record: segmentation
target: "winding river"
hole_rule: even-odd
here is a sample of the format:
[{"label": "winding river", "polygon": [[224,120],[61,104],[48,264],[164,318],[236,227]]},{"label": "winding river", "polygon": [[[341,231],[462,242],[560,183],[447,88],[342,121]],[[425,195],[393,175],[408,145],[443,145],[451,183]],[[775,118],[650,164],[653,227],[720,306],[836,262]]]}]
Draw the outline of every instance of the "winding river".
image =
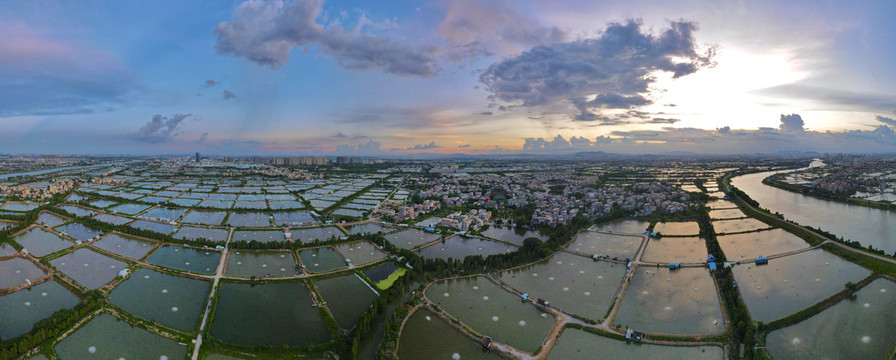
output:
[{"label": "winding river", "polygon": [[[847,239],[857,241],[864,245],[870,245],[877,249],[882,249],[888,254],[896,253],[896,212],[825,200],[780,189],[763,184],[763,179],[776,173],[798,171],[803,169],[763,172],[739,176],[732,179],[731,183],[772,212],[779,212],[787,218],[800,224],[819,228]],[[809,167],[824,166],[817,159]]]}]

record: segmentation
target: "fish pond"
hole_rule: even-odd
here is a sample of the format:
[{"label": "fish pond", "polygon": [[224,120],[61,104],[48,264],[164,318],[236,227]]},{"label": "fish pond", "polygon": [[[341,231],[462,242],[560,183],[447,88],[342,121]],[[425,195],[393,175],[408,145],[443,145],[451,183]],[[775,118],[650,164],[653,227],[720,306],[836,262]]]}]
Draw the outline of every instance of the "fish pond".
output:
[{"label": "fish pond", "polygon": [[848,282],[857,282],[870,275],[870,271],[820,249],[816,249],[781,258],[772,259],[765,265],[748,264],[735,266],[733,272],[743,298],[754,320],[766,322],[780,318],[810,306],[844,289],[844,284]]},{"label": "fish pond", "polygon": [[154,252],[147,260],[150,263],[161,266],[194,273],[203,274],[214,274],[219,264],[221,253],[215,250],[176,246],[172,245],[165,245]]},{"label": "fish pond", "polygon": [[453,236],[444,240],[425,247],[416,252],[421,256],[427,258],[436,258],[447,259],[451,258],[461,260],[468,256],[475,255],[480,255],[484,258],[490,255],[508,253],[516,251],[517,247],[504,243],[471,237],[461,236]]},{"label": "fish pond", "polygon": [[302,282],[279,282],[260,285],[224,282],[220,286],[217,296],[217,304],[209,332],[213,338],[230,343],[252,346],[260,345],[301,347],[311,344],[318,344],[330,341],[331,336],[324,321],[320,316],[317,308],[313,307],[310,293]]},{"label": "fish pond", "polygon": [[51,265],[86,288],[92,289],[96,289],[106,284],[118,276],[119,272],[127,267],[126,263],[98,253],[87,248],[80,248],[68,254],[50,261]]},{"label": "fish pond", "polygon": [[708,270],[704,268],[684,268],[673,271],[663,267],[638,266],[630,282],[613,322],[618,325],[650,333],[683,335],[712,334],[723,332],[725,326],[720,304],[714,282]]},{"label": "fish pond", "polygon": [[148,269],[142,268],[137,270],[111,292],[109,299],[113,304],[128,312],[143,318],[155,321],[162,325],[185,331],[194,331],[198,329],[200,317],[205,308],[206,301],[212,285],[207,281],[185,278],[162,273]]},{"label": "fish pond", "polygon": [[9,339],[28,332],[36,322],[48,317],[60,309],[66,309],[74,307],[80,301],[77,296],[55,281],[50,280],[26,289],[21,290],[0,297],[0,338]]},{"label": "fish pond", "polygon": [[301,250],[298,253],[301,260],[306,269],[311,272],[324,272],[343,268],[347,267],[345,260],[336,250],[331,247],[327,246],[317,248]]},{"label": "fish pond", "polygon": [[225,271],[228,276],[247,278],[255,277],[262,278],[266,276],[275,277],[282,277],[291,276],[296,274],[296,264],[294,256],[291,252],[285,251],[249,251],[241,250],[239,251],[231,251],[228,256],[226,269]]},{"label": "fish pond", "polygon": [[157,242],[135,238],[115,233],[111,233],[92,243],[93,246],[110,252],[134,259],[141,259],[155,247]]},{"label": "fish pond", "polygon": [[347,330],[353,329],[361,315],[368,310],[379,295],[363,280],[358,276],[353,273],[350,274],[316,281],[314,283],[323,299],[332,313],[340,327]]},{"label": "fish pond", "polygon": [[61,360],[95,359],[182,359],[187,357],[188,347],[175,341],[133,326],[108,314],[103,313],[93,318],[83,326],[57,344],[53,347]]},{"label": "fish pond", "polygon": [[447,280],[433,284],[425,291],[425,295],[442,309],[479,332],[493,338],[497,341],[530,353],[536,350],[541,344],[554,322],[553,316],[540,310],[530,303],[522,301],[520,297],[506,291],[485,278],[479,277]]},{"label": "fish pond", "polygon": [[896,314],[893,310],[896,306],[896,284],[886,279],[877,279],[857,292],[855,299],[847,299],[800,323],[771,332],[766,339],[767,350],[777,359],[816,359],[835,358],[834,354],[853,359],[884,359],[896,341]]}]

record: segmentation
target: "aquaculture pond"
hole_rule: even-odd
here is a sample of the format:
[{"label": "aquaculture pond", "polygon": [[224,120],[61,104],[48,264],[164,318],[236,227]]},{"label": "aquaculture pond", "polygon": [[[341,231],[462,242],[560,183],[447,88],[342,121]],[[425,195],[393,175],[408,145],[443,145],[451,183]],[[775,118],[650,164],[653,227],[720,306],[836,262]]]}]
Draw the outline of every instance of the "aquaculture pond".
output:
[{"label": "aquaculture pond", "polygon": [[[68,221],[68,219],[54,214],[49,212],[43,212],[38,216],[37,223],[43,224],[48,227],[52,227],[57,226],[64,223]],[[0,229],[2,229],[2,223],[0,223]]]},{"label": "aquaculture pond", "polygon": [[661,263],[697,263],[706,262],[708,255],[705,240],[698,237],[664,237],[660,239],[652,239],[648,240],[646,249],[642,255],[641,260],[646,262]]},{"label": "aquaculture pond", "polygon": [[547,360],[588,359],[596,358],[605,359],[653,359],[676,360],[719,360],[724,359],[724,352],[722,348],[714,346],[667,346],[647,344],[631,343],[613,339],[572,328],[566,328],[555,345],[548,354]]},{"label": "aquaculture pond", "polygon": [[296,275],[296,264],[294,256],[291,252],[285,251],[250,251],[240,250],[238,251],[231,251],[228,256],[226,269],[225,271],[228,276],[247,278],[254,276],[257,278],[262,278],[266,276],[275,277],[283,277]]},{"label": "aquaculture pond", "polygon": [[746,219],[726,220],[716,220],[712,221],[713,228],[717,234],[731,233],[735,233],[753,231],[761,229],[767,229],[771,227],[765,223],[753,218],[744,218]]},{"label": "aquaculture pond", "polygon": [[711,210],[709,213],[711,219],[729,219],[742,218],[747,216],[739,209],[735,208],[733,209],[725,209]]},{"label": "aquaculture pond", "polygon": [[170,275],[147,269],[142,268],[137,270],[111,292],[109,299],[113,304],[134,315],[155,321],[162,325],[185,331],[193,331],[198,329],[200,319],[212,284],[207,281],[192,279]]},{"label": "aquaculture pond", "polygon": [[90,202],[91,206],[99,208],[104,208],[108,207],[112,205],[118,204],[118,202],[107,200],[97,200],[95,201]]},{"label": "aquaculture pond", "polygon": [[207,225],[214,225],[212,226],[220,225],[223,221],[227,214],[226,212],[216,211],[206,211],[194,210],[185,215],[180,222]]},{"label": "aquaculture pond", "polygon": [[172,236],[177,239],[195,240],[202,238],[212,241],[225,242],[229,234],[229,231],[224,229],[210,228],[187,226],[183,226]]},{"label": "aquaculture pond", "polygon": [[357,234],[368,233],[372,234],[381,233],[385,233],[396,230],[390,227],[386,227],[377,223],[366,223],[364,224],[351,226],[347,228],[349,234]]},{"label": "aquaculture pond", "polygon": [[135,215],[151,207],[150,205],[137,204],[133,203],[126,203],[128,204],[123,204],[107,209],[110,211],[130,215]]},{"label": "aquaculture pond", "polygon": [[238,227],[270,227],[271,223],[270,216],[264,213],[247,212],[243,213],[237,213],[235,212],[230,214],[227,220],[227,225]]},{"label": "aquaculture pond", "polygon": [[552,306],[574,314],[598,321],[603,318],[613,303],[616,292],[619,288],[626,271],[625,265],[602,261],[596,261],[567,253],[560,252],[550,258],[528,266],[500,273],[498,279],[523,293],[527,293],[534,298],[541,298],[549,302]]},{"label": "aquaculture pond", "polygon": [[71,308],[79,303],[78,297],[67,289],[55,281],[50,280],[26,289],[21,290],[0,297],[0,338],[9,339],[28,332],[36,322],[48,317],[59,310]]},{"label": "aquaculture pond", "polygon": [[309,211],[292,211],[290,212],[277,212],[273,213],[274,223],[279,226],[305,225],[319,223],[313,217]]},{"label": "aquaculture pond", "polygon": [[346,237],[344,233],[339,228],[332,226],[328,227],[308,228],[294,228],[290,229],[292,240],[299,241],[306,243],[311,242],[316,240],[325,241],[332,238],[341,239]]},{"label": "aquaculture pond", "polygon": [[30,281],[34,281],[46,275],[37,265],[26,259],[17,257],[0,261],[0,289],[8,288],[23,285]]},{"label": "aquaculture pond", "polygon": [[279,230],[239,230],[234,232],[231,241],[245,241],[249,242],[254,240],[260,242],[278,242],[286,240],[284,232]]},{"label": "aquaculture pond", "polygon": [[545,242],[548,238],[535,231],[525,231],[521,233],[518,232],[514,229],[506,228],[490,227],[490,228],[482,232],[482,235],[495,239],[510,243],[515,245],[522,246],[525,239],[530,237],[534,237]]},{"label": "aquaculture pond", "polygon": [[200,202],[199,206],[208,208],[219,209],[229,209],[233,206],[234,202],[227,200],[221,200],[205,199]]},{"label": "aquaculture pond", "polygon": [[330,246],[311,249],[300,250],[298,254],[303,264],[309,272],[323,272],[348,267],[343,257]]},{"label": "aquaculture pond", "polygon": [[18,251],[10,244],[6,242],[2,242],[1,244],[0,242],[0,257],[3,257],[13,255],[17,253]]},{"label": "aquaculture pond", "polygon": [[126,263],[98,253],[87,248],[80,248],[68,254],[50,261],[51,265],[83,286],[89,289],[96,289],[106,284],[118,276],[119,272],[127,267]]},{"label": "aquaculture pond", "polygon": [[61,360],[99,359],[185,359],[188,353],[188,346],[175,341],[133,326],[106,313],[102,313],[92,319],[80,328],[55,345],[54,349]]},{"label": "aquaculture pond", "polygon": [[819,359],[832,358],[837,354],[849,359],[884,359],[896,341],[896,314],[893,310],[896,306],[896,284],[886,279],[877,279],[859,291],[854,299],[847,299],[800,323],[769,333],[766,340],[767,349],[776,359]]},{"label": "aquaculture pond", "polygon": [[6,204],[3,208],[5,210],[12,211],[25,212],[33,210],[41,206],[41,204],[37,203],[19,203],[11,202]]},{"label": "aquaculture pond", "polygon": [[401,268],[396,264],[392,262],[385,262],[385,263],[362,270],[362,272],[366,277],[375,282],[378,282],[384,280],[395,271]]},{"label": "aquaculture pond", "polygon": [[165,245],[154,252],[147,260],[150,263],[161,266],[201,274],[214,274],[219,264],[221,253],[215,250],[194,248],[169,245]]},{"label": "aquaculture pond", "polygon": [[165,221],[174,221],[176,220],[186,213],[188,209],[175,208],[163,207],[158,207],[141,214],[141,217],[147,218],[158,219]]},{"label": "aquaculture pond", "polygon": [[425,247],[416,252],[421,256],[427,258],[436,258],[447,259],[451,258],[461,260],[470,255],[480,255],[484,258],[490,255],[509,253],[518,249],[514,246],[499,242],[471,237],[461,236],[453,236],[444,240]]},{"label": "aquaculture pond", "polygon": [[58,208],[72,214],[76,216],[90,216],[99,213],[98,211],[84,208],[79,206],[73,205],[60,205],[56,207]]},{"label": "aquaculture pond", "polygon": [[55,228],[56,231],[75,239],[76,240],[84,241],[88,241],[92,239],[102,235],[104,233],[100,230],[96,229],[87,226],[80,223],[70,223]]},{"label": "aquaculture pond", "polygon": [[107,251],[134,259],[141,259],[155,247],[156,242],[148,240],[139,239],[115,233],[111,233],[92,243],[93,246]]},{"label": "aquaculture pond", "polygon": [[599,224],[595,226],[596,230],[606,232],[635,235],[643,235],[644,231],[649,227],[649,223],[643,221],[627,219],[621,219],[619,220],[615,220]]},{"label": "aquaculture pond", "polygon": [[870,271],[820,249],[816,249],[782,258],[770,259],[767,265],[748,264],[735,266],[733,272],[743,298],[754,320],[766,322],[780,318],[812,305],[844,289],[844,284],[848,282],[857,282],[870,275]]},{"label": "aquaculture pond", "polygon": [[754,259],[759,257],[786,253],[792,251],[808,248],[810,245],[802,239],[782,229],[772,229],[770,230],[738,234],[724,235],[718,235],[717,239],[728,260],[733,261],[748,259]]},{"label": "aquaculture pond", "polygon": [[659,222],[654,227],[653,231],[665,236],[697,236],[700,232],[699,224],[696,222]]},{"label": "aquaculture pond", "polygon": [[374,289],[357,275],[351,274],[314,281],[319,293],[327,305],[339,325],[344,329],[349,330],[353,328],[363,313],[367,311],[379,295]]},{"label": "aquaculture pond", "polygon": [[127,225],[133,228],[138,229],[147,230],[163,234],[171,234],[177,230],[177,227],[170,224],[144,220],[139,220]]},{"label": "aquaculture pond", "polygon": [[279,200],[275,201],[273,200],[268,203],[270,209],[278,210],[283,209],[301,209],[305,208],[304,204],[300,201],[288,200]]},{"label": "aquaculture pond", "polygon": [[41,257],[75,245],[73,243],[60,237],[55,234],[38,227],[34,227],[19,235],[14,238],[15,241],[35,256]]},{"label": "aquaculture pond", "polygon": [[708,270],[704,268],[684,268],[673,271],[663,267],[638,266],[625,293],[613,323],[617,325],[651,333],[684,335],[705,334],[713,334],[722,332],[725,326],[715,285]]},{"label": "aquaculture pond", "polygon": [[635,255],[644,238],[641,236],[621,235],[590,231],[581,231],[575,238],[575,239],[567,248],[573,251],[585,254],[596,255],[606,255],[607,258],[614,259],[629,259]]},{"label": "aquaculture pond", "polygon": [[707,207],[711,209],[733,209],[737,208],[737,205],[727,200],[715,200],[707,203]]},{"label": "aquaculture pond", "polygon": [[420,308],[411,315],[406,322],[400,335],[398,350],[398,358],[403,359],[462,359],[466,360],[489,359],[499,360],[503,358],[493,353],[485,351],[477,342],[458,331],[429,310],[425,308]]},{"label": "aquaculture pond", "polygon": [[540,310],[530,303],[521,301],[520,297],[508,292],[481,276],[467,278],[443,281],[432,285],[426,290],[425,295],[442,309],[479,332],[493,338],[497,341],[527,352],[532,352],[538,348],[555,321],[553,316]]},{"label": "aquaculture pond", "polygon": [[432,242],[440,238],[439,234],[428,233],[417,229],[409,229],[385,235],[386,240],[395,246],[404,249],[412,249],[420,246],[424,244]]},{"label": "aquaculture pond", "polygon": [[257,285],[225,282],[220,285],[217,297],[217,304],[209,332],[213,338],[230,343],[252,346],[258,345],[302,347],[311,344],[327,343],[331,337],[326,325],[320,316],[317,308],[313,307],[310,293],[302,282],[280,282]]},{"label": "aquaculture pond", "polygon": [[120,216],[109,214],[99,214],[93,217],[95,218],[93,219],[103,222],[115,225],[121,225],[126,224],[134,220]]},{"label": "aquaculture pond", "polygon": [[345,243],[334,246],[346,259],[350,260],[352,264],[357,265],[367,264],[373,262],[386,258],[387,255],[380,250],[377,246],[367,241],[356,241],[358,242]]}]

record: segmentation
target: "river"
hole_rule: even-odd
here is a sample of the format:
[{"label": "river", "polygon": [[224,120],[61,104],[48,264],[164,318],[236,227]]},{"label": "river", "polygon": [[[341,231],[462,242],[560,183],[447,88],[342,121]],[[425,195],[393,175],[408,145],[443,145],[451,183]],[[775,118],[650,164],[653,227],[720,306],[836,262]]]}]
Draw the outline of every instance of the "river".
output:
[{"label": "river", "polygon": [[[896,249],[896,212],[825,200],[776,188],[762,183],[762,179],[777,173],[803,170],[772,171],[750,174],[736,177],[731,180],[731,184],[743,191],[771,212],[779,212],[787,218],[800,224],[819,228],[844,238],[857,241],[866,246],[870,245],[877,249],[882,249],[888,254],[893,254]],[[824,166],[817,159],[810,166]]]}]

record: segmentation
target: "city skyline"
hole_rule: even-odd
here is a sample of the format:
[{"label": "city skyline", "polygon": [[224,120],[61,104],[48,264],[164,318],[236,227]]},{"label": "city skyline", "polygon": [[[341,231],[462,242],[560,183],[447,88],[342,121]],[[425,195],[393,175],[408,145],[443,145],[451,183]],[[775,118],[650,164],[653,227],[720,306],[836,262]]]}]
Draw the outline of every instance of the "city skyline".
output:
[{"label": "city skyline", "polygon": [[722,154],[791,151],[846,152],[896,152],[896,70],[888,62],[896,53],[895,26],[887,17],[896,10],[896,3],[880,1],[862,3],[693,1],[676,4],[596,2],[525,2],[446,0],[437,2],[269,1],[119,3],[52,1],[4,3],[0,24],[0,102],[0,139],[5,153],[210,154],[402,156],[426,153],[454,154],[560,154],[589,151],[635,154],[685,151]]}]

